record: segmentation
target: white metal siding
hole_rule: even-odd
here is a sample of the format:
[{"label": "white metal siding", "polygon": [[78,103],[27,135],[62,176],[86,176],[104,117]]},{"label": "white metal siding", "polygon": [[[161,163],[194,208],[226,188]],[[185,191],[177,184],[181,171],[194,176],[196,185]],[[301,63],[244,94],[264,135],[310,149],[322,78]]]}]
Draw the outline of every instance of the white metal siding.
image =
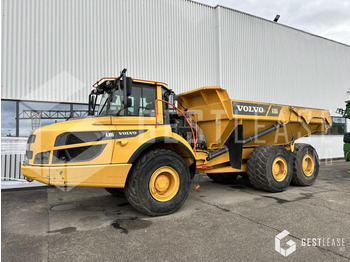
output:
[{"label": "white metal siding", "polygon": [[101,77],[118,75],[122,68],[127,67],[130,75],[137,78],[152,79],[166,82],[178,92],[205,85],[215,85],[217,76],[215,26],[215,9],[192,2],[172,0],[158,0],[148,1],[134,0],[130,1],[98,0],[75,1],[65,0],[3,0],[2,98],[54,101],[86,102],[92,84]]},{"label": "white metal siding", "polygon": [[350,47],[340,44],[271,22],[242,13],[222,8],[221,13],[222,41],[222,73],[223,77],[222,86],[229,90],[231,98],[262,101],[330,109],[334,111],[338,106],[343,106],[343,102],[346,98],[346,93],[350,88]]},{"label": "white metal siding", "polygon": [[79,0],[3,0],[2,34],[2,98],[53,101],[86,102],[92,83],[103,76],[116,75],[123,67],[127,67],[131,75],[138,78],[152,79],[167,82],[177,93],[206,85],[221,85],[229,91],[231,98],[274,102],[332,109],[342,105],[350,82],[350,47],[230,9],[220,7],[214,8],[186,0],[153,0],[149,1],[135,0]]}]

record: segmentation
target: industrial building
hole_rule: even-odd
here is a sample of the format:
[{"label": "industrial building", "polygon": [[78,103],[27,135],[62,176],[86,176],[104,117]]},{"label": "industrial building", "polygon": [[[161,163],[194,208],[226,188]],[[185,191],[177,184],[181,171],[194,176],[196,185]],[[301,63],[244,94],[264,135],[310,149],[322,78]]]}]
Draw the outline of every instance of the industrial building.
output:
[{"label": "industrial building", "polygon": [[104,76],[118,76],[121,69],[127,68],[129,75],[136,78],[164,81],[177,93],[204,86],[221,86],[227,90],[232,99],[259,101],[329,109],[335,124],[329,135],[318,135],[302,139],[315,146],[321,159],[343,157],[342,134],[350,129],[350,125],[334,111],[339,107],[343,107],[350,91],[350,46],[265,19],[221,6],[212,7],[188,0],[153,0],[149,1],[133,0],[110,1],[88,0],[84,1],[54,0],[50,1],[40,0],[23,1],[17,0],[2,0],[2,66],[1,93],[2,175],[3,179],[21,178],[18,172],[24,151],[26,138],[34,128],[66,119],[69,115],[82,116],[87,109],[88,95],[94,82]]}]

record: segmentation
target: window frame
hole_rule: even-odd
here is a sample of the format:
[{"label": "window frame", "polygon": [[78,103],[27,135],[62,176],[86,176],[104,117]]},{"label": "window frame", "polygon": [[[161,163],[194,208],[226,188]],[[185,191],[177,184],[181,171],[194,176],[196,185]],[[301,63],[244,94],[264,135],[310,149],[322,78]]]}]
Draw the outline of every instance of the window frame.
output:
[{"label": "window frame", "polygon": [[[140,88],[141,90],[140,98],[138,102],[140,105],[140,101],[142,101],[142,106],[138,105],[138,109],[139,109],[137,113],[132,115],[128,113],[127,116],[125,112],[123,115],[120,116],[135,117],[156,117],[151,115],[150,116],[142,115],[140,115],[140,108],[145,108],[143,107],[143,103],[144,95],[143,97],[144,91],[144,87],[149,88],[154,90],[154,113],[155,111],[155,102],[157,98],[157,88],[158,86],[154,84],[147,83],[133,82],[132,88]],[[134,114],[137,110],[134,109],[137,107],[135,106],[136,104],[134,100],[134,104],[133,108],[135,111]]]},{"label": "window frame", "polygon": [[[347,134],[347,119],[341,116],[331,116],[332,121],[332,125],[330,129],[329,130],[327,135],[332,135],[336,136],[334,135],[343,136],[346,132]],[[344,122],[339,124],[343,124],[344,126],[344,133],[336,134],[334,134],[334,130],[335,126],[333,125],[336,123],[333,119],[335,118],[344,120]]]}]

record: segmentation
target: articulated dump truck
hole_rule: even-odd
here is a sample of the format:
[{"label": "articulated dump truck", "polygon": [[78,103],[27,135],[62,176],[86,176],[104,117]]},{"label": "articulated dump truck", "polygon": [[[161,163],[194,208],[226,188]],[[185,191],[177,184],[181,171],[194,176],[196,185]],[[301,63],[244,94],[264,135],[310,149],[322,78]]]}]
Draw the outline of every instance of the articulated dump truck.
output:
[{"label": "articulated dump truck", "polygon": [[282,192],[292,183],[301,186],[313,185],[318,175],[319,169],[319,161],[317,153],[311,145],[294,143],[296,139],[318,133],[326,133],[331,124],[330,113],[325,110],[266,103],[231,100],[226,90],[216,86],[204,87],[177,95],[162,82],[134,79],[127,77],[125,68],[119,77],[111,77],[103,78],[96,83],[89,97],[89,117],[70,120],[36,129],[28,139],[26,158],[22,166],[22,172],[29,182],[35,180],[54,186],[73,187],[77,186],[92,187],[102,187],[112,194],[125,196],[131,205],[139,211],[150,216],[165,215],[174,212],[180,208],[188,196],[192,179],[196,173],[206,173],[214,182],[231,183],[239,175],[247,176],[253,186],[257,189],[269,192]]}]

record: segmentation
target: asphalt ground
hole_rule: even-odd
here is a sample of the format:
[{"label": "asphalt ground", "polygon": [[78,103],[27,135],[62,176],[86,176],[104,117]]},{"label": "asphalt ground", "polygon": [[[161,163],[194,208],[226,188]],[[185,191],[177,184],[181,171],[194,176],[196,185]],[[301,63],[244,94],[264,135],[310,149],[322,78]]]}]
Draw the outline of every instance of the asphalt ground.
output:
[{"label": "asphalt ground", "polygon": [[[69,188],[66,193],[63,189],[51,187],[34,189],[2,190],[2,241],[1,252],[2,261],[350,261],[350,173],[350,165],[341,160],[329,164],[322,163],[318,180],[312,187],[298,187],[290,186],[285,192],[272,194],[256,190],[241,176],[235,184],[225,185],[215,183],[205,176],[195,176],[193,186],[200,180],[200,188],[196,190],[192,188],[189,197],[182,208],[176,213],[161,217],[147,217],[137,212],[123,199],[112,196],[102,188]],[[286,229],[290,234],[280,241],[283,249],[290,247],[285,243],[290,240],[294,241],[296,250],[286,257],[275,251],[275,236]],[[307,237],[311,246],[303,246]],[[317,246],[312,246],[314,240]]]}]

